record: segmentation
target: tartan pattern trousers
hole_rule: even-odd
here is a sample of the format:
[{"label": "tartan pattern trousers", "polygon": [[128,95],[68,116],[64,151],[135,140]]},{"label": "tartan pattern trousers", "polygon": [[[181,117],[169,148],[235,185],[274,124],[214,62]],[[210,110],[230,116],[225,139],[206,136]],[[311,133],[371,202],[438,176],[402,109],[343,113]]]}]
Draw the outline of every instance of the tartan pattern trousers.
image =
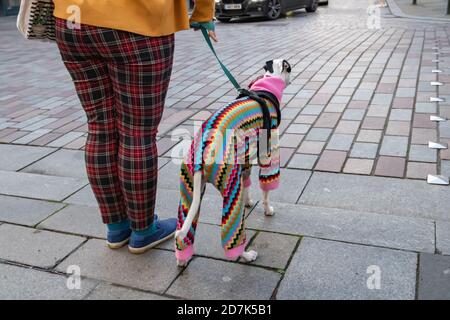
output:
[{"label": "tartan pattern trousers", "polygon": [[102,28],[83,24],[78,30],[69,28],[65,20],[56,19],[56,34],[57,42],[63,61],[73,80],[77,94],[86,113],[88,124],[88,136],[85,148],[85,156],[88,178],[98,203],[104,223],[115,223],[130,218],[132,230],[144,230],[153,222],[156,198],[158,158],[156,143],[157,129],[161,119],[172,69],[174,48],[174,35],[155,37],[149,37],[124,31]]}]

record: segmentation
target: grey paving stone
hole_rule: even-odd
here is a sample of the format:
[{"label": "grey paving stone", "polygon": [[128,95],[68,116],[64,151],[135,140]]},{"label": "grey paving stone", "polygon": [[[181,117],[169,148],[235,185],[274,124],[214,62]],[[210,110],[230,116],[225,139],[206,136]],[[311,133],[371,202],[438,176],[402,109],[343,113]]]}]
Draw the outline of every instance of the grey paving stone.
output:
[{"label": "grey paving stone", "polygon": [[251,264],[279,269],[285,269],[290,258],[294,251],[299,240],[299,238],[295,236],[264,232],[259,232],[255,239],[253,241],[249,248],[258,251],[258,257],[256,261]]},{"label": "grey paving stone", "polygon": [[28,268],[4,264],[0,264],[0,289],[0,299],[5,300],[80,300],[90,292],[97,284],[95,280],[81,279],[81,288],[72,290],[67,288],[67,277],[59,275],[36,270]]},{"label": "grey paving stone", "polygon": [[[417,254],[408,252],[351,244],[308,238],[303,238],[297,252],[294,256],[282,281],[277,294],[277,299],[350,299],[354,300],[367,299],[414,299],[417,261]],[[370,268],[374,266],[380,271],[380,289],[369,289],[368,284],[373,284],[369,278],[374,275]]]},{"label": "grey paving stone", "polygon": [[67,177],[82,178],[87,178],[86,170],[85,168],[84,151],[62,149],[54,153],[25,168],[22,172],[41,174],[46,175]]},{"label": "grey paving stone", "polygon": [[306,140],[313,141],[327,141],[332,131],[332,129],[322,128],[312,128],[306,137]]},{"label": "grey paving stone", "polygon": [[345,111],[342,117],[342,119],[347,120],[362,120],[364,116],[365,112],[365,110],[357,109],[349,109]]},{"label": "grey paving stone", "polygon": [[404,109],[392,109],[391,112],[389,119],[389,120],[394,121],[410,121],[412,117],[412,110]]},{"label": "grey paving stone", "polygon": [[415,104],[415,112],[420,113],[422,113],[435,114],[437,111],[436,103],[429,103],[419,102]]},{"label": "grey paving stone", "polygon": [[436,244],[437,250],[441,253],[446,255],[450,255],[450,222],[448,221],[436,221]]},{"label": "grey paving stone", "polygon": [[260,203],[247,219],[247,227],[252,229],[291,234],[301,236],[308,236],[348,242],[423,252],[434,252],[435,248],[434,231],[434,224],[432,220],[417,218],[404,217],[373,213],[362,211],[356,211],[310,206],[273,203],[276,214],[272,217],[265,217]]},{"label": "grey paving stone", "polygon": [[371,103],[375,105],[390,105],[392,101],[394,95],[390,94],[375,93],[372,99]]},{"label": "grey paving stone", "polygon": [[153,250],[141,255],[134,255],[128,252],[128,248],[124,248],[117,250],[112,250],[106,247],[105,241],[101,240],[93,239],[90,240],[58,266],[57,270],[65,272],[68,265],[78,265],[81,270],[81,274],[87,277],[106,281],[113,284],[117,284],[155,292],[161,293],[168,288],[170,284],[180,272],[176,264],[174,253],[161,250]]},{"label": "grey paving stone", "polygon": [[42,147],[23,146],[15,145],[4,144],[0,144],[0,170],[11,171],[16,171],[38,160],[55,151],[55,149]]},{"label": "grey paving stone", "polygon": [[397,156],[401,157],[406,155],[408,143],[408,137],[390,136],[384,136],[381,147],[380,151],[380,155]]},{"label": "grey paving stone", "polygon": [[324,108],[324,106],[322,105],[308,105],[303,108],[301,112],[302,115],[319,115],[322,111]]},{"label": "grey paving stone", "polygon": [[3,223],[0,227],[0,243],[3,243],[0,247],[0,259],[21,263],[44,268],[51,268],[55,266],[57,262],[64,258],[81,244],[85,239],[81,237],[61,234],[13,225]]},{"label": "grey paving stone", "polygon": [[[421,181],[379,177],[370,177],[317,172],[313,174],[299,201],[300,204],[345,209],[366,212],[373,212],[414,217],[429,218],[449,221],[448,210],[450,206],[450,194],[447,187],[437,186],[431,186]],[[441,204],[436,207],[436,203]]]},{"label": "grey paving stone", "polygon": [[167,292],[167,294],[190,299],[201,299],[224,300],[237,299],[241,300],[251,299],[266,300],[270,298],[281,276],[279,273],[252,266],[203,258],[195,258],[173,284]]},{"label": "grey paving stone", "polygon": [[367,158],[372,159],[376,157],[377,152],[378,148],[378,144],[368,143],[355,143],[352,148],[350,155],[351,157],[362,158]]},{"label": "grey paving stone", "polygon": [[307,133],[310,127],[310,125],[306,124],[292,124],[287,128],[286,132],[288,133],[297,134],[303,134]]},{"label": "grey paving stone", "polygon": [[63,177],[56,177],[25,173],[12,172],[4,171],[0,171],[0,181],[3,181],[0,185],[0,194],[15,196],[19,196],[40,199],[57,201],[61,201],[83,187],[88,183],[86,179]]},{"label": "grey paving stone", "polygon": [[[226,259],[224,255],[224,251],[221,242],[221,228],[217,225],[212,225],[200,223],[197,227],[195,239],[195,255],[203,256],[220,259]],[[170,240],[157,247],[162,248],[168,250],[174,250],[175,245],[174,241]],[[246,235],[248,242],[252,239],[256,231],[251,230],[247,230]]]},{"label": "grey paving stone", "polygon": [[450,122],[448,121],[444,122],[440,122],[439,125],[439,129],[440,137],[446,138],[450,138]]},{"label": "grey paving stone", "polygon": [[169,300],[169,298],[162,296],[142,291],[134,290],[129,288],[121,287],[113,285],[101,283],[84,299],[89,300],[129,300],[133,301],[138,300]]},{"label": "grey paving stone", "polygon": [[63,204],[51,202],[6,196],[0,196],[0,221],[31,226],[35,225],[64,206]]},{"label": "grey paving stone", "polygon": [[411,161],[428,162],[436,162],[437,160],[437,150],[428,148],[428,146],[420,145],[411,145],[409,153],[409,160]]},{"label": "grey paving stone", "polygon": [[326,147],[326,149],[331,150],[337,150],[346,151],[350,150],[353,140],[355,136],[354,135],[342,134],[332,134],[331,138]]},{"label": "grey paving stone", "polygon": [[444,256],[432,254],[420,254],[420,265],[419,276],[418,295],[418,299],[423,300],[450,300],[450,256]]},{"label": "grey paving stone", "polygon": [[38,225],[38,228],[47,229],[82,235],[85,236],[92,237],[105,238],[106,232],[106,227],[102,222],[100,212],[97,207],[91,207],[74,205],[70,205],[53,215]]},{"label": "grey paving stone", "polygon": [[64,200],[65,203],[85,206],[89,206],[98,207],[98,205],[90,185],[87,185],[72,195],[68,198]]},{"label": "grey paving stone", "polygon": [[312,169],[317,160],[318,156],[314,155],[304,154],[297,154],[293,156],[288,165],[289,168],[308,169]]}]

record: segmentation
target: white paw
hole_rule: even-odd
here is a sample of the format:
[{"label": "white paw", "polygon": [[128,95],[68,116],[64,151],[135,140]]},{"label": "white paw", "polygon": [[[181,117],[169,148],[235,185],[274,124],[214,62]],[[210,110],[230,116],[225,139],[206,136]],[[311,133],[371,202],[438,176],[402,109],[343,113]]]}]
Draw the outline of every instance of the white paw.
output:
[{"label": "white paw", "polygon": [[254,205],[254,201],[252,199],[248,199],[245,204],[245,207],[250,208],[252,208]]},{"label": "white paw", "polygon": [[241,256],[246,262],[250,262],[255,261],[258,255],[258,253],[256,251],[252,250],[244,252],[243,252]]},{"label": "white paw", "polygon": [[266,207],[264,211],[264,214],[267,216],[273,216],[274,214],[274,208],[271,206],[267,207]]},{"label": "white paw", "polygon": [[187,260],[178,260],[177,258],[177,266],[181,268],[182,267],[186,267],[189,261]]}]

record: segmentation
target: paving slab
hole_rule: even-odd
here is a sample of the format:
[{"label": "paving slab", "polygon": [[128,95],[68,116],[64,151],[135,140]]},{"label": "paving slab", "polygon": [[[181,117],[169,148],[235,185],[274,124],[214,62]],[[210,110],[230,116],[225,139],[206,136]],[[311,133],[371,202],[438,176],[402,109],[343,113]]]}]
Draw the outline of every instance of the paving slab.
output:
[{"label": "paving slab", "polygon": [[0,221],[30,226],[34,226],[35,225],[63,207],[64,205],[60,203],[13,197],[0,195]]},{"label": "paving slab", "polygon": [[[281,169],[280,176],[280,184],[278,189],[274,190],[270,194],[270,199],[274,201],[290,203],[296,203],[298,199],[303,191],[311,175],[311,172],[306,170],[286,169]],[[257,201],[262,199],[262,193],[259,189],[259,185],[258,178],[259,169],[256,167],[252,169],[252,185],[250,191],[252,195],[253,200]]]},{"label": "paving slab", "polygon": [[167,294],[184,298],[193,299],[230,300],[236,299],[243,300],[251,299],[260,300],[269,300],[281,276],[279,273],[252,266],[203,258],[195,258],[188,266],[167,292]]},{"label": "paving slab", "polygon": [[446,221],[436,221],[436,244],[437,250],[441,253],[445,255],[450,255],[450,222]]},{"label": "paving slab", "polygon": [[0,171],[0,181],[3,181],[0,185],[0,194],[33,198],[38,199],[57,201],[61,201],[80,189],[89,182],[85,179],[65,177],[57,177],[34,174],[4,171]]},{"label": "paving slab", "polygon": [[85,168],[84,151],[62,149],[36,162],[22,170],[22,172],[65,177],[83,178],[87,179],[86,169]]},{"label": "paving slab", "polygon": [[38,147],[4,144],[0,144],[0,170],[11,171],[15,171],[19,170],[28,165],[42,158],[55,151],[56,150],[52,148]]},{"label": "paving slab", "polygon": [[53,232],[44,231],[8,224],[2,224],[0,227],[0,243],[3,243],[0,247],[0,259],[11,261],[44,268],[53,268],[58,262],[69,254],[85,241],[85,238],[69,235],[61,234]]},{"label": "paving slab", "polygon": [[69,265],[76,265],[80,266],[82,276],[102,280],[111,283],[161,293],[167,289],[180,271],[176,265],[176,261],[173,252],[158,250],[153,250],[141,255],[134,255],[128,252],[128,248],[124,248],[117,250],[112,250],[107,247],[104,240],[91,239],[58,266],[58,270],[64,272]]},{"label": "paving slab", "polygon": [[84,299],[89,300],[128,300],[132,301],[141,300],[169,300],[169,298],[155,294],[150,293],[113,285],[101,283]]},{"label": "paving slab", "polygon": [[92,207],[74,205],[70,205],[58,212],[39,224],[38,228],[58,231],[68,233],[78,234],[83,236],[92,237],[105,238],[106,232],[106,227],[102,222],[100,212],[98,208]]},{"label": "paving slab", "polygon": [[[409,252],[351,244],[308,238],[303,238],[297,252],[294,256],[280,285],[277,295],[277,299],[330,299],[337,300],[390,299],[411,300],[415,298],[415,291],[417,260],[417,254]],[[380,285],[378,290],[376,281],[371,281],[370,277],[376,276],[371,268],[380,272]]]},{"label": "paving slab", "polygon": [[[294,251],[299,240],[299,237],[295,236],[273,233],[260,231],[252,242],[249,248],[258,252],[258,258],[251,264],[278,269],[285,269],[290,258]],[[251,232],[251,230],[247,230],[247,232]]]},{"label": "paving slab", "polygon": [[450,194],[447,186],[431,186],[421,181],[399,179],[379,177],[372,177],[316,172],[312,176],[299,201],[300,204],[325,207],[338,208],[364,212],[372,212],[405,216],[427,218],[450,221],[450,215],[448,209],[450,205]]},{"label": "paving slab", "polygon": [[80,289],[75,289],[71,290],[67,288],[67,278],[64,276],[36,270],[29,268],[4,264],[0,264],[0,289],[0,300],[80,300],[90,292],[97,284],[95,280],[82,279]]},{"label": "paving slab", "polygon": [[98,205],[93,192],[91,186],[88,184],[80,190],[73,194],[71,196],[64,200],[64,202],[70,204],[74,204],[83,206],[87,206],[98,207]]},{"label": "paving slab", "polygon": [[406,156],[407,149],[408,143],[408,138],[406,137],[392,136],[385,136],[382,143],[380,151],[381,156],[382,155],[393,156],[399,156],[397,157]]},{"label": "paving slab", "polygon": [[423,252],[435,252],[435,246],[434,221],[426,219],[405,217],[355,211],[278,203],[272,203],[276,214],[272,217],[264,216],[262,207],[259,203],[247,219],[247,228],[302,236],[307,236],[370,245]]},{"label": "paving slab", "polygon": [[420,254],[419,282],[418,287],[418,299],[423,300],[450,300],[450,256],[444,256],[433,254]]}]

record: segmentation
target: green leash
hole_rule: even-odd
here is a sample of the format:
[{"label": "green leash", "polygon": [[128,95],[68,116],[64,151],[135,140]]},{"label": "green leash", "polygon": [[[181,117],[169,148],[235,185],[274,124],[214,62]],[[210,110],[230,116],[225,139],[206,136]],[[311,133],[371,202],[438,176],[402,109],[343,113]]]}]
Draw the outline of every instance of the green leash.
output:
[{"label": "green leash", "polygon": [[204,37],[206,42],[216,58],[222,69],[229,80],[232,83],[236,90],[240,92],[241,88],[239,84],[225,65],[222,63],[217,54],[209,37],[208,32],[206,28],[202,26],[200,26],[200,28]]}]

